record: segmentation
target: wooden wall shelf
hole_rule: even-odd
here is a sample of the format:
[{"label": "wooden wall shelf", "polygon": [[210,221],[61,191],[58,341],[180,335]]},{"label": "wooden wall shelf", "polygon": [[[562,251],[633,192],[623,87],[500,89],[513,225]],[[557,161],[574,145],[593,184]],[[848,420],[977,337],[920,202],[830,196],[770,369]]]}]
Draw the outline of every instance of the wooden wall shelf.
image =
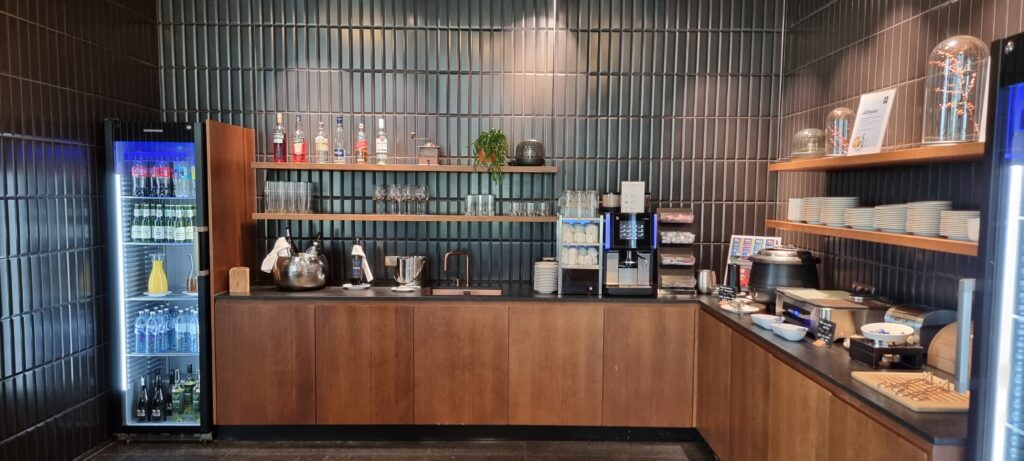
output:
[{"label": "wooden wall shelf", "polygon": [[961,144],[933,145],[871,154],[787,161],[769,164],[769,171],[826,171],[871,168],[875,167],[917,165],[944,162],[967,161],[975,161],[984,158],[985,143],[959,143]]},{"label": "wooden wall shelf", "polygon": [[393,222],[513,222],[536,223],[553,223],[557,221],[557,216],[506,216],[502,215],[488,216],[453,215],[429,215],[387,214],[350,214],[298,213],[253,213],[253,220],[299,220],[322,221],[370,221]]},{"label": "wooden wall shelf", "polygon": [[[355,171],[378,172],[442,172],[465,173],[487,173],[486,168],[476,168],[471,165],[430,165],[396,164],[383,165],[369,164],[325,164],[303,163],[263,162],[253,161],[252,169],[263,170],[290,170],[313,171]],[[551,174],[557,173],[557,166],[547,165],[543,166],[506,166],[502,169],[502,173],[528,173]]]},{"label": "wooden wall shelf", "polygon": [[774,220],[766,220],[766,226],[770,228],[800,232],[810,234],[843,238],[901,246],[970,256],[978,256],[978,243],[961,241],[943,238],[921,237],[908,234],[897,234],[875,231],[868,231],[851,229]]}]

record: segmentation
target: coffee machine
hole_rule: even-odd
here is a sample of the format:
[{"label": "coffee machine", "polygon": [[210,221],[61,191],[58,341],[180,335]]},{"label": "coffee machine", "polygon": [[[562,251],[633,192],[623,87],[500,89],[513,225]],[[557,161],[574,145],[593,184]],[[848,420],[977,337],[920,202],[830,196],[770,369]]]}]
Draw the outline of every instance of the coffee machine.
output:
[{"label": "coffee machine", "polygon": [[656,247],[657,224],[656,215],[652,213],[606,213],[604,260],[605,274],[604,288],[606,294],[621,296],[654,296],[656,292],[654,268],[654,251]]}]

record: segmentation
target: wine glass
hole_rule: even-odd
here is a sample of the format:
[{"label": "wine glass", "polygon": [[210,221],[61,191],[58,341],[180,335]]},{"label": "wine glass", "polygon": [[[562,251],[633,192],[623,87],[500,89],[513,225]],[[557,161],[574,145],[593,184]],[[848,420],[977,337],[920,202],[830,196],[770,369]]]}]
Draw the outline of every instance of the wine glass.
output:
[{"label": "wine glass", "polygon": [[417,185],[415,191],[415,198],[417,202],[417,214],[427,214],[427,202],[429,198],[429,193],[428,189],[426,185]]},{"label": "wine glass", "polygon": [[400,193],[400,186],[396,184],[392,184],[387,186],[387,213],[394,214],[398,214],[398,204]]},{"label": "wine glass", "polygon": [[381,184],[374,185],[372,193],[372,199],[375,204],[375,213],[386,213],[386,202],[388,198],[388,186]]}]

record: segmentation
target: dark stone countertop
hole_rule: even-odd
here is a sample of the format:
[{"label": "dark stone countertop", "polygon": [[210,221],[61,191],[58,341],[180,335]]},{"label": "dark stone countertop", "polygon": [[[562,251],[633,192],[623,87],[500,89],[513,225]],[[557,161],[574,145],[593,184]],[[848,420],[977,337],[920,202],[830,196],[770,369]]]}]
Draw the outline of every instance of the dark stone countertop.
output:
[{"label": "dark stone countertop", "polygon": [[406,293],[391,291],[390,287],[374,287],[364,290],[348,290],[338,286],[327,287],[323,289],[307,291],[282,291],[272,286],[252,286],[249,294],[233,294],[223,293],[216,296],[217,300],[236,300],[243,299],[284,301],[289,300],[324,301],[334,301],[350,299],[388,301],[416,299],[426,301],[434,300],[441,301],[465,300],[470,301],[534,301],[557,302],[581,302],[663,304],[675,304],[686,303],[692,305],[699,302],[698,297],[623,297],[607,296],[601,297],[585,295],[546,295],[533,293],[531,285],[524,284],[484,285],[473,285],[473,288],[502,288],[502,296],[470,296],[464,295],[442,296],[431,295],[427,289]]},{"label": "dark stone countertop", "polygon": [[[967,413],[927,413],[915,412],[884,395],[873,388],[854,379],[851,373],[855,371],[879,371],[849,357],[848,350],[837,344],[830,348],[815,347],[809,340],[791,342],[755,325],[747,314],[740,318],[735,314],[721,309],[716,299],[709,297],[701,297],[701,309],[711,314],[716,318],[777,357],[792,359],[786,362],[796,362],[804,366],[803,373],[815,375],[861,402],[867,407],[889,418],[927,442],[936,445],[966,445],[968,418]],[[940,371],[925,367],[939,376],[949,377]]]}]

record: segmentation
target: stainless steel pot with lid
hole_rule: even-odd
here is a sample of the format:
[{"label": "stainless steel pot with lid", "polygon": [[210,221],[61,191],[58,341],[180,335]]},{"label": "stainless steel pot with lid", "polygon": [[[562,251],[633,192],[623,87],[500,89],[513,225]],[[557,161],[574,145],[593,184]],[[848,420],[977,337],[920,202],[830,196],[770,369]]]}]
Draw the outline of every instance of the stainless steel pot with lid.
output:
[{"label": "stainless steel pot with lid", "polygon": [[819,280],[817,270],[817,265],[821,260],[813,256],[811,252],[788,245],[782,245],[777,247],[762,249],[757,254],[750,257],[751,266],[748,288],[754,301],[761,303],[773,303],[775,299],[775,289],[782,287],[809,288],[819,288]]}]

